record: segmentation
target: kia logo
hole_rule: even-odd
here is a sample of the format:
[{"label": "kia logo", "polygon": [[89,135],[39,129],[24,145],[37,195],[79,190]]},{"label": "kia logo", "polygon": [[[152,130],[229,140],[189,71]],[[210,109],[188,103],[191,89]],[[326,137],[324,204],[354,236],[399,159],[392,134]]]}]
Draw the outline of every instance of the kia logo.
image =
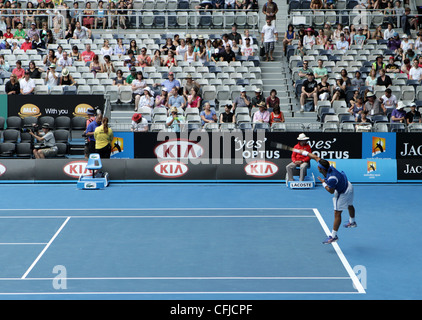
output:
[{"label": "kia logo", "polygon": [[86,169],[87,161],[74,161],[65,165],[63,169],[64,173],[69,176],[74,178],[78,178],[83,175],[89,174],[89,170]]},{"label": "kia logo", "polygon": [[278,172],[278,168],[274,163],[267,161],[263,161],[257,160],[259,161],[254,161],[247,164],[244,169],[247,175],[250,175],[259,178],[263,178],[270,177],[277,173]]},{"label": "kia logo", "polygon": [[175,178],[183,176],[188,170],[188,166],[183,163],[177,161],[169,160],[167,161],[163,161],[159,163],[154,167],[154,171],[159,175],[168,178]]},{"label": "kia logo", "polygon": [[6,171],[6,167],[2,164],[0,162],[0,176],[2,176]]},{"label": "kia logo", "polygon": [[179,139],[174,139],[163,142],[155,147],[154,152],[157,158],[162,159],[195,159],[199,158],[203,155],[204,151],[203,147],[196,143],[197,142],[192,142],[188,140]]}]

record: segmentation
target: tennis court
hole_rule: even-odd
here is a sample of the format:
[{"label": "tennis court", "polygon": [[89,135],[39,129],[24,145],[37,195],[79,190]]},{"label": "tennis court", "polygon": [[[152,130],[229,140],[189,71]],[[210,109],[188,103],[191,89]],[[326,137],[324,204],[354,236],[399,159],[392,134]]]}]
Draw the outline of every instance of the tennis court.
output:
[{"label": "tennis court", "polygon": [[[320,187],[310,190],[289,190],[282,184],[178,184],[112,184],[104,190],[77,190],[74,184],[30,184],[0,185],[3,203],[0,213],[0,256],[3,263],[0,267],[0,299],[211,299],[262,300],[307,299],[420,299],[420,289],[411,285],[421,280],[418,271],[421,259],[418,249],[421,245],[419,226],[421,219],[418,203],[409,201],[409,196],[421,194],[421,185],[355,185],[355,203],[358,228],[339,230],[339,243],[324,246],[322,242],[331,230],[333,216],[331,196]],[[343,213],[343,221],[347,220],[347,213]]]}]

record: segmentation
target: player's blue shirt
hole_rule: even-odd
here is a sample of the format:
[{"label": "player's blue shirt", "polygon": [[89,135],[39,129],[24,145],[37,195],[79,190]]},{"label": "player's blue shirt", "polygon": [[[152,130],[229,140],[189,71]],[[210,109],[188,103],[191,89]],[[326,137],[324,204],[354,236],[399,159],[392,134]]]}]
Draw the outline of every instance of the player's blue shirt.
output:
[{"label": "player's blue shirt", "polygon": [[332,166],[330,166],[327,172],[327,174],[325,178],[325,181],[329,187],[336,190],[339,194],[345,192],[348,186],[348,180],[344,172],[340,172],[337,170]]},{"label": "player's blue shirt", "polygon": [[[94,132],[97,127],[101,125],[101,123],[97,123],[97,121],[93,120],[95,121],[93,121],[88,125],[86,130],[85,132],[87,133]],[[95,141],[95,139],[93,135],[92,136],[88,136],[88,140],[91,141]]]}]

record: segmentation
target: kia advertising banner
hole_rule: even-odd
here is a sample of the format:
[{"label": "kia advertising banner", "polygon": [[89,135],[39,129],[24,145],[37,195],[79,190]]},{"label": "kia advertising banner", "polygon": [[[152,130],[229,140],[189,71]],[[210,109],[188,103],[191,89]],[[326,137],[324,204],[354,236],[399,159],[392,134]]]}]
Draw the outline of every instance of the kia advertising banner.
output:
[{"label": "kia advertising banner", "polygon": [[12,95],[8,97],[7,110],[9,116],[18,116],[22,118],[32,116],[38,118],[42,116],[50,116],[54,117],[63,116],[75,117],[76,116],[86,116],[86,110],[90,108],[95,108],[97,107],[103,111],[104,107],[104,95],[22,95]]},{"label": "kia advertising banner", "polygon": [[[164,160],[182,160],[218,164],[240,164],[246,161],[286,159],[291,159],[291,152],[283,150],[278,150],[271,147],[273,141],[293,146],[298,143],[298,133],[244,132],[202,132],[178,133],[166,132],[134,133],[134,157],[143,159],[154,158]],[[312,132],[308,133],[309,143],[314,153],[323,158],[338,159],[358,159],[362,157],[362,140],[361,133],[349,133],[345,134]]]}]

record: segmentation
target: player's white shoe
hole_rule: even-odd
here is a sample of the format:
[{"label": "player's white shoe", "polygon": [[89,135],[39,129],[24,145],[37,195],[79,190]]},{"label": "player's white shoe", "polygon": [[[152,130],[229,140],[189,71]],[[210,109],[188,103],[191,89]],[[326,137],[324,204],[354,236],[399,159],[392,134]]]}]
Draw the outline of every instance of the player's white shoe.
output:
[{"label": "player's white shoe", "polygon": [[344,227],[347,228],[353,228],[357,227],[357,226],[356,222],[349,222],[346,224],[344,224]]}]

